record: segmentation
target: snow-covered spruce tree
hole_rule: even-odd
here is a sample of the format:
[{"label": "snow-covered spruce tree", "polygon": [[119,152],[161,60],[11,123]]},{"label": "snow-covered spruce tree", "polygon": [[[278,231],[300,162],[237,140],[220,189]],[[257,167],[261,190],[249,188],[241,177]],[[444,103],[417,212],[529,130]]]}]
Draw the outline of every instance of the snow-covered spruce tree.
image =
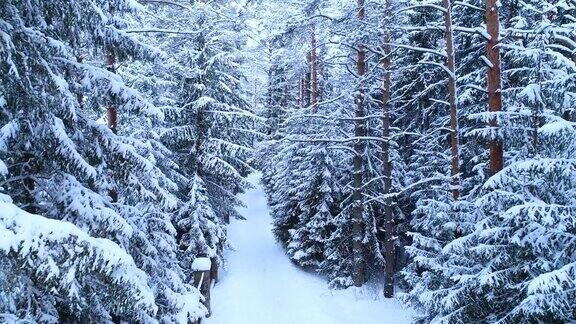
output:
[{"label": "snow-covered spruce tree", "polygon": [[[266,138],[259,143],[257,153],[263,175],[262,182],[265,187],[274,223],[273,231],[278,241],[285,246],[290,245],[291,233],[299,222],[299,214],[297,193],[295,189],[300,179],[296,170],[301,166],[301,159],[305,156],[304,143],[287,141],[287,137],[292,136],[297,132],[304,131],[299,116],[305,112],[297,113],[298,108],[310,112],[309,103],[307,99],[308,85],[306,78],[309,73],[309,67],[306,58],[308,46],[302,47],[303,38],[298,41],[300,36],[298,32],[305,27],[294,30],[288,27],[284,30],[284,24],[277,25],[275,20],[273,26],[266,27],[276,32],[268,36],[270,56],[268,70],[268,87],[261,114],[266,120]],[[296,15],[291,10],[297,10],[290,6],[282,12],[291,15]],[[298,23],[291,22],[290,26],[298,26]]]},{"label": "snow-covered spruce tree", "polygon": [[[332,196],[333,206],[330,217],[325,220],[324,229],[328,230],[327,237],[319,236],[323,238],[323,247],[324,253],[323,260],[319,266],[319,272],[328,278],[330,287],[337,288],[345,288],[354,285],[353,275],[354,271],[353,252],[351,240],[352,231],[350,219],[350,203],[351,189],[348,185],[351,181],[351,155],[348,146],[338,147],[341,145],[328,142],[327,148],[332,165],[330,169],[330,177],[325,179],[333,182]],[[350,123],[345,119],[350,118],[349,97],[333,105],[329,105],[324,113],[328,120],[340,120],[340,122],[328,124],[325,131],[321,132],[322,137],[336,139],[342,136],[340,129],[352,131]],[[369,258],[365,264],[372,270],[373,259]],[[375,239],[370,239],[368,246],[375,247]],[[371,249],[370,253],[379,253],[378,249]],[[371,238],[375,237],[375,232],[370,230]],[[376,266],[376,272],[380,270],[381,266]],[[369,271],[369,276],[375,273]]]},{"label": "snow-covered spruce tree", "polygon": [[[321,141],[317,142],[312,139],[336,133],[334,125],[325,118],[311,118],[309,108],[300,110],[294,109],[287,113],[287,118],[280,132],[286,136],[278,141],[278,149],[270,159],[269,168],[264,170],[265,179],[269,179],[267,188],[274,221],[274,229],[277,239],[287,248],[287,253],[296,264],[326,274],[332,286],[343,287],[351,285],[351,263],[343,261],[339,253],[342,247],[347,248],[351,246],[347,236],[338,234],[349,232],[346,214],[341,213],[341,204],[344,198],[341,188],[342,174],[333,161],[342,158],[342,154],[330,148],[330,143]],[[332,105],[318,108],[315,115],[320,116],[324,115],[329,116]]]},{"label": "snow-covered spruce tree", "polygon": [[[421,294],[427,290],[429,286],[436,287],[445,280],[438,268],[441,261],[439,255],[443,247],[462,231],[461,215],[467,204],[459,199],[462,194],[462,178],[460,158],[461,145],[459,127],[460,103],[458,74],[456,67],[459,62],[454,61],[460,53],[453,48],[457,44],[453,26],[456,10],[449,1],[429,3],[421,3],[417,1],[407,1],[400,5],[412,8],[398,13],[405,18],[399,28],[408,32],[396,41],[402,52],[396,64],[402,76],[397,77],[397,88],[398,102],[396,106],[400,113],[395,125],[406,132],[399,150],[408,164],[406,181],[412,188],[409,199],[410,225],[408,231],[411,243],[406,249],[409,257],[409,263],[403,271],[403,277],[407,285],[407,293],[402,295],[403,299],[416,308],[419,307]],[[422,26],[425,21],[429,22]]]},{"label": "snow-covered spruce tree", "polygon": [[146,16],[143,24],[136,22],[134,30],[164,53],[160,59],[142,64],[131,64],[126,74],[134,85],[162,110],[166,117],[163,123],[154,123],[152,128],[147,128],[148,123],[137,122],[130,125],[131,131],[155,139],[148,142],[156,149],[153,157],[165,174],[177,184],[178,211],[172,214],[177,233],[180,264],[184,269],[189,269],[193,259],[198,256],[214,257],[221,265],[223,250],[227,244],[225,226],[230,217],[238,217],[234,208],[241,203],[234,197],[248,186],[243,179],[251,169],[248,165],[253,138],[251,131],[254,121],[252,114],[246,102],[241,65],[243,58],[240,50],[244,43],[242,16],[234,10],[235,2],[200,2],[193,3],[183,2],[149,2],[147,8],[151,14]]},{"label": "snow-covered spruce tree", "polygon": [[[284,37],[279,36],[271,42],[270,65],[268,69],[268,85],[266,89],[265,102],[259,115],[265,119],[264,133],[267,135],[266,141],[271,141],[278,140],[280,136],[279,132],[282,124],[285,119],[288,108],[296,108],[299,104],[295,105],[296,99],[294,92],[295,83],[297,82],[300,87],[301,80],[296,81],[289,77],[292,74],[286,69],[291,68],[297,68],[289,62],[284,62],[288,56],[285,49],[278,49],[276,43],[282,44]],[[296,94],[299,98],[300,93]]]},{"label": "snow-covered spruce tree", "polygon": [[[170,192],[176,186],[148,159],[151,148],[146,142],[127,136],[121,129],[117,135],[99,121],[107,106],[114,106],[120,113],[121,120],[139,115],[162,116],[160,112],[137,92],[125,86],[121,78],[102,68],[100,53],[107,53],[120,60],[148,58],[153,51],[119,29],[127,26],[123,15],[142,8],[135,2],[118,0],[95,3],[83,1],[52,1],[48,3],[9,1],[1,2],[0,27],[3,35],[0,86],[2,99],[0,156],[6,165],[8,173],[1,189],[14,199],[14,203],[49,218],[72,222],[90,235],[114,240],[132,256],[138,267],[146,272],[149,286],[154,290],[157,311],[137,308],[123,314],[110,306],[120,294],[109,296],[102,293],[111,283],[85,285],[83,294],[93,296],[79,305],[67,295],[59,292],[36,289],[42,283],[32,276],[22,281],[33,297],[48,302],[40,308],[27,310],[38,321],[49,308],[54,318],[77,320],[106,321],[113,317],[136,321],[151,321],[157,318],[177,320],[180,315],[193,320],[202,314],[197,291],[181,281],[183,276],[176,259],[175,229],[171,224],[168,211],[177,207],[177,201]],[[97,273],[76,274],[96,283],[99,277]],[[88,53],[90,61],[80,62],[76,53],[82,50]],[[115,190],[121,199],[114,203],[108,196],[109,190]],[[179,298],[167,298],[172,290]],[[21,299],[17,305],[28,305]],[[162,267],[172,270],[161,271]]]},{"label": "snow-covered spruce tree", "polygon": [[[161,49],[171,56],[160,70],[161,87],[153,83],[140,82],[139,88],[154,87],[149,93],[153,98],[156,91],[168,94],[163,98],[169,98],[160,104],[166,117],[159,139],[170,152],[169,156],[177,167],[170,172],[178,187],[177,195],[182,205],[174,220],[177,225],[179,242],[185,260],[190,261],[198,255],[221,258],[226,243],[225,234],[225,223],[232,217],[238,217],[235,207],[241,204],[235,196],[248,186],[244,178],[251,170],[248,164],[253,138],[249,130],[253,124],[253,115],[246,101],[246,94],[242,88],[243,76],[239,66],[243,59],[240,51],[244,38],[241,32],[241,24],[232,7],[235,3],[215,2],[207,3],[199,2],[192,6],[170,9],[165,7],[155,8],[156,13],[170,18],[168,27],[161,24],[166,22],[161,20],[158,27],[184,31],[181,35],[159,37],[156,41]],[[151,81],[159,78],[150,71]]]},{"label": "snow-covered spruce tree", "polygon": [[[409,172],[413,182],[437,179],[411,195],[415,203],[411,230],[413,242],[408,251],[411,256],[411,262],[402,272],[410,290],[401,297],[417,309],[435,308],[435,300],[429,298],[429,292],[451,284],[450,277],[443,272],[444,262],[457,259],[461,256],[441,253],[444,246],[454,239],[472,232],[475,220],[472,203],[479,188],[485,180],[488,172],[487,136],[478,136],[472,132],[478,128],[483,128],[487,121],[476,118],[466,118],[486,111],[486,96],[484,90],[488,65],[481,58],[485,53],[486,41],[480,29],[485,17],[483,12],[476,9],[485,5],[482,1],[468,1],[466,6],[454,2],[452,9],[453,25],[458,27],[458,32],[454,34],[456,52],[457,100],[460,131],[462,135],[460,143],[460,193],[462,198],[455,202],[449,193],[448,180],[448,161],[445,149],[448,143],[443,130],[447,122],[446,115],[435,103],[426,103],[433,89],[442,90],[443,80],[417,77],[410,86],[414,90],[405,89],[407,95],[416,90],[421,94],[430,92],[413,104],[415,109],[423,111],[416,106],[423,103],[434,109],[425,109],[422,118],[408,124],[409,131],[422,134],[419,144],[407,150],[403,150],[412,161]],[[412,33],[415,41],[412,46],[428,47],[431,39],[441,37],[439,30],[444,30],[445,25],[438,22],[438,26],[429,24],[424,32],[416,31]],[[433,96],[444,96],[441,91]],[[406,109],[413,105],[408,100]]]},{"label": "snow-covered spruce tree", "polygon": [[[270,189],[268,193],[273,220],[275,236],[280,243],[287,247],[291,243],[293,231],[297,229],[300,222],[300,215],[301,211],[298,206],[300,194],[297,190],[299,177],[293,177],[306,152],[302,147],[301,143],[285,146],[285,143],[279,143],[280,148],[272,158],[273,164],[271,168],[265,169],[264,175]],[[266,174],[275,171],[275,175],[271,177],[266,177]]]},{"label": "snow-covered spruce tree", "polygon": [[[131,256],[115,243],[104,238],[93,238],[72,224],[27,213],[13,204],[8,196],[0,195],[0,233],[2,240],[0,247],[0,319],[4,322],[15,322],[19,320],[53,323],[63,320],[62,309],[58,309],[58,300],[64,296],[69,300],[70,312],[86,312],[86,307],[93,304],[91,293],[96,287],[102,299],[97,300],[97,306],[128,318],[140,312],[153,314],[157,309],[152,289],[148,286],[146,274],[136,267]],[[103,321],[111,318],[98,318]]]},{"label": "snow-covered spruce tree", "polygon": [[[568,108],[573,105],[573,83],[567,81],[574,76],[574,63],[570,55],[560,47],[546,45],[562,38],[567,29],[563,28],[563,4],[556,7],[550,3],[510,3],[504,12],[516,14],[510,20],[512,34],[503,46],[505,52],[503,57],[506,111],[498,118],[509,162],[504,169],[489,179],[474,197],[477,212],[472,216],[477,222],[471,233],[448,244],[441,253],[445,256],[460,255],[455,259],[447,259],[439,265],[444,277],[451,279],[422,295],[428,319],[447,322],[566,322],[574,319],[574,254],[574,160],[572,155],[574,144],[574,125],[565,119]],[[482,114],[486,122],[491,118],[490,114]]]},{"label": "snow-covered spruce tree", "polygon": [[[165,113],[167,118],[162,121],[139,118],[128,120],[128,124],[124,126],[135,137],[144,139],[153,149],[149,158],[157,162],[159,167],[179,187],[175,191],[179,208],[171,214],[172,228],[174,235],[174,245],[178,247],[177,255],[180,262],[178,269],[190,269],[192,260],[199,255],[212,256],[216,255],[216,245],[223,236],[222,225],[214,226],[205,226],[214,222],[215,213],[207,199],[206,189],[203,181],[195,174],[189,172],[197,169],[197,161],[186,158],[186,147],[178,148],[171,145],[175,140],[183,142],[183,137],[192,144],[197,134],[183,122],[182,132],[174,133],[175,128],[180,127],[178,122],[174,122],[176,114],[181,108],[179,101],[182,95],[182,82],[194,67],[186,56],[187,47],[182,47],[182,43],[191,41],[199,31],[198,26],[189,24],[194,18],[195,8],[186,3],[166,3],[150,2],[146,8],[148,12],[143,18],[132,22],[132,29],[141,39],[145,40],[160,50],[161,54],[157,59],[150,61],[139,61],[131,62],[124,71],[119,72],[138,90]],[[166,297],[174,306],[183,300],[177,293],[169,291],[171,295]],[[184,279],[190,281],[190,271],[184,271]],[[166,136],[169,131],[176,135],[176,139]],[[172,270],[166,269],[167,274]]]},{"label": "snow-covered spruce tree", "polygon": [[575,210],[574,177],[575,162],[570,152],[574,149],[574,126],[553,116],[539,131],[539,139],[547,148],[534,157],[509,164],[506,168],[486,182],[483,195],[476,202],[479,220],[474,232],[449,244],[445,253],[464,255],[464,260],[446,262],[444,272],[453,279],[453,283],[426,295],[430,302],[428,309],[436,319],[449,322],[472,321],[502,322],[511,323],[534,321],[553,322],[565,322],[574,319],[574,278],[576,267],[574,260],[574,214]]},{"label": "snow-covered spruce tree", "polygon": [[287,113],[287,118],[281,132],[287,136],[279,141],[280,148],[274,157],[274,167],[278,173],[278,177],[274,177],[277,187],[271,188],[271,195],[273,204],[275,231],[278,239],[286,246],[288,254],[296,264],[316,270],[321,272],[326,256],[326,241],[332,236],[334,228],[332,223],[335,216],[339,214],[342,197],[339,187],[336,168],[332,159],[334,152],[328,148],[330,144],[326,142],[308,142],[307,139],[314,139],[332,132],[330,128],[335,126],[327,119],[316,117],[309,117],[311,113],[318,116],[326,115],[332,107],[329,105],[325,107],[293,109]]},{"label": "snow-covered spruce tree", "polygon": [[339,194],[336,181],[332,176],[334,165],[325,147],[315,147],[316,152],[311,152],[309,161],[310,165],[301,174],[308,181],[302,181],[299,186],[299,192],[305,196],[298,204],[301,211],[297,228],[292,230],[287,253],[298,264],[305,267],[319,268],[326,256],[325,249],[326,242],[334,230],[332,222],[333,216],[338,214],[338,207],[335,203],[334,197],[339,198]]}]

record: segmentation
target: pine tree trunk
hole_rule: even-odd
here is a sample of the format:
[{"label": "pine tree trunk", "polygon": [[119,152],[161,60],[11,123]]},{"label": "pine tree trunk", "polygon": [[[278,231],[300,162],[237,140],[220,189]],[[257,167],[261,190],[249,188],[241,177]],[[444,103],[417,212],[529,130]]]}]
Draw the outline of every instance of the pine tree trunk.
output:
[{"label": "pine tree trunk", "polygon": [[26,206],[26,211],[33,214],[37,213],[34,192],[36,187],[34,178],[30,177],[33,172],[34,156],[29,153],[25,153],[23,157],[23,161],[22,176],[26,176],[23,181],[24,193],[24,202]]},{"label": "pine tree trunk", "polygon": [[318,68],[317,47],[315,31],[315,27],[312,27],[311,36],[311,95],[311,104],[314,110],[318,109],[317,108],[319,94],[318,87]]},{"label": "pine tree trunk", "polygon": [[[114,134],[117,134],[117,108],[113,105],[109,105],[107,109],[107,124]],[[107,56],[107,70],[112,73],[116,73],[116,57],[111,51]],[[118,192],[114,189],[109,190],[109,195],[114,203],[118,201]]]},{"label": "pine tree trunk", "polygon": [[[304,88],[303,86],[304,94],[304,107],[308,108],[309,106],[310,108],[311,100],[311,71],[309,70],[310,71],[306,71],[304,79]],[[310,52],[306,55],[306,59],[308,63],[308,66],[310,66],[311,58]]]},{"label": "pine tree trunk", "polygon": [[306,106],[306,77],[304,76],[302,76],[300,81],[300,85],[301,101],[300,108],[305,108]]},{"label": "pine tree trunk", "polygon": [[289,103],[289,90],[287,81],[284,82],[283,93],[282,106],[285,110],[288,109]]},{"label": "pine tree trunk", "polygon": [[[113,105],[109,105],[107,109],[107,120],[108,126],[116,135],[117,133],[117,110],[115,106]],[[107,56],[107,70],[112,73],[116,73],[116,57],[113,53],[109,53]]]},{"label": "pine tree trunk", "polygon": [[[358,287],[363,285],[365,281],[365,268],[363,252],[364,222],[363,218],[364,214],[363,184],[364,176],[364,162],[365,144],[362,138],[366,136],[366,128],[364,118],[365,114],[364,109],[364,99],[365,91],[363,83],[363,78],[365,74],[365,65],[366,53],[362,44],[358,44],[357,55],[357,72],[359,79],[359,93],[356,99],[355,124],[355,135],[357,138],[354,143],[354,149],[355,153],[353,161],[354,174],[353,175],[353,184],[354,188],[353,193],[352,226],[354,262],[354,268],[353,279],[354,285]],[[358,19],[361,21],[365,19],[365,11],[364,0],[358,0]]]},{"label": "pine tree trunk", "polygon": [[[542,118],[543,108],[540,100],[536,100],[535,106],[532,110],[532,147],[533,155],[536,156],[538,152],[539,140],[539,129],[542,123]],[[537,73],[537,83],[540,89],[542,89],[542,72],[541,74],[542,68],[542,60],[541,56],[538,60]],[[546,50],[542,48],[541,50]]]},{"label": "pine tree trunk", "polygon": [[[384,57],[382,60],[382,64],[384,71],[384,79],[381,103],[383,117],[382,122],[383,126],[382,159],[383,164],[384,186],[385,204],[384,208],[385,228],[385,273],[384,296],[391,299],[394,295],[394,278],[396,263],[395,242],[395,222],[393,212],[392,198],[388,197],[392,190],[392,165],[390,159],[390,111],[389,107],[391,95],[391,56],[390,35],[386,29],[384,39]],[[386,14],[389,15],[389,1],[386,2]]]},{"label": "pine tree trunk", "polygon": [[[77,96],[77,101],[79,105],[80,109],[83,109],[84,103],[84,96],[82,92],[80,91],[78,91]],[[82,54],[78,54],[76,57],[77,63],[83,64],[84,58]],[[81,77],[79,74],[78,79],[82,78]]]},{"label": "pine tree trunk", "polygon": [[459,149],[459,135],[457,103],[457,93],[455,69],[455,58],[454,47],[451,0],[443,0],[444,13],[445,33],[446,51],[447,57],[446,61],[448,70],[450,72],[448,84],[448,99],[450,114],[450,122],[451,132],[450,136],[451,142],[451,175],[453,180],[452,185],[453,186],[452,191],[453,197],[456,201],[460,195],[460,183],[459,174],[460,170]]},{"label": "pine tree trunk", "polygon": [[[491,38],[487,42],[487,58],[490,63],[488,70],[487,80],[489,112],[496,113],[502,111],[501,82],[501,67],[499,41],[499,15],[498,0],[486,0],[486,17],[487,31]],[[503,169],[504,161],[502,144],[499,139],[495,138],[490,141],[490,170],[493,175]],[[495,131],[498,127],[498,123],[496,117],[493,117],[490,122],[490,127]]]}]

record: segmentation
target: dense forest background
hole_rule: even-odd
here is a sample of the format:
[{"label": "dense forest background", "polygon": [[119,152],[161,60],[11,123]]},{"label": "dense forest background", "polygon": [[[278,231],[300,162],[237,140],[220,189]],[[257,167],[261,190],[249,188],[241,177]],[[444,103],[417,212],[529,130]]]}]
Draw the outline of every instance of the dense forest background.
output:
[{"label": "dense forest background", "polygon": [[200,0],[0,0],[0,317],[1,321],[64,322],[192,322],[207,315],[198,290],[190,284],[190,262],[201,255],[225,264],[223,253],[228,247],[225,224],[237,217],[238,195],[250,186],[245,177],[260,171],[274,221],[274,234],[293,262],[304,269],[320,273],[335,290],[384,280],[384,297],[397,297],[416,311],[416,322],[566,322],[576,319],[576,141],[575,125],[576,55],[576,3],[571,0],[264,0],[242,1]]},{"label": "dense forest background", "polygon": [[248,162],[254,137],[252,133],[254,116],[242,86],[241,50],[245,41],[242,19],[236,3],[175,1],[15,1],[0,1],[0,104],[1,108],[0,163],[2,198],[0,278],[0,312],[5,320],[24,319],[42,322],[78,321],[99,322],[126,320],[133,322],[169,322],[188,323],[206,315],[198,290],[191,285],[190,261],[199,255],[219,259],[227,245],[225,223],[236,216],[237,195],[247,187],[244,178],[252,169]]},{"label": "dense forest background", "polygon": [[565,322],[575,318],[575,165],[574,108],[575,66],[574,1],[461,1],[361,0],[357,1],[292,1],[272,22],[282,21],[281,32],[270,40],[271,62],[265,114],[269,138],[260,145],[260,162],[275,222],[276,234],[295,263],[323,273],[334,287],[360,286],[371,280],[385,280],[384,295],[392,298],[395,286],[402,288],[398,297],[416,310],[422,322]]}]

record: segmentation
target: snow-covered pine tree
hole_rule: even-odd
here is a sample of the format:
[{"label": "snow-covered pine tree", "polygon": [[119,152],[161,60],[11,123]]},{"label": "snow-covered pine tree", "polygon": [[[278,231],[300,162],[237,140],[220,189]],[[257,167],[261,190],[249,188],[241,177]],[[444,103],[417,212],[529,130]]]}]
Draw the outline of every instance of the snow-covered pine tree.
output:
[{"label": "snow-covered pine tree", "polygon": [[[457,89],[455,100],[438,101],[437,97],[446,99],[445,80],[433,75],[425,76],[414,74],[415,79],[402,91],[409,96],[403,105],[412,112],[405,116],[421,115],[417,120],[406,121],[409,133],[421,134],[415,145],[402,152],[411,162],[409,170],[410,183],[425,182],[411,195],[414,205],[410,230],[413,241],[407,250],[412,259],[403,272],[409,291],[401,297],[415,308],[435,307],[436,300],[429,298],[428,292],[450,284],[450,278],[443,273],[443,262],[458,259],[459,255],[442,254],[443,247],[454,239],[471,231],[475,220],[471,215],[472,206],[470,196],[482,183],[486,175],[487,156],[483,146],[486,141],[473,136],[465,136],[457,141],[457,154],[454,154],[454,137],[444,132],[449,128],[454,129],[454,117],[457,117],[456,129],[461,128],[460,134],[465,134],[471,130],[484,125],[484,121],[466,118],[472,114],[485,111],[485,92],[481,90],[485,83],[486,67],[482,57],[485,53],[485,39],[479,28],[484,18],[483,12],[477,9],[483,4],[478,1],[468,1],[464,3],[435,3],[444,6],[449,5],[452,14],[453,36],[455,56],[455,74]],[[420,48],[441,48],[446,45],[447,15],[439,12],[436,18],[430,17],[424,19],[434,19],[435,24],[427,24],[423,29],[409,25],[422,21],[422,15],[431,15],[431,12],[410,14],[406,30],[412,30],[409,46]],[[410,58],[407,64],[434,64],[429,53],[413,53],[421,58]],[[447,118],[448,111],[443,108],[443,103],[458,106],[458,115],[450,114],[451,123]],[[457,173],[459,182],[457,196],[453,187],[451,194],[448,175],[452,176],[452,185]],[[415,90],[421,97],[416,100],[410,94]],[[454,167],[454,158],[459,159],[457,172]],[[446,149],[449,145],[452,151],[449,156]],[[419,8],[432,4],[420,4]],[[448,170],[451,160],[452,170]]]},{"label": "snow-covered pine tree", "polygon": [[335,204],[339,196],[336,179],[333,179],[334,165],[329,154],[326,149],[326,144],[314,147],[314,152],[310,152],[306,170],[301,174],[305,179],[298,188],[304,197],[298,202],[298,207],[301,212],[299,216],[299,223],[296,228],[292,230],[287,252],[290,257],[299,265],[319,269],[326,256],[325,248],[327,239],[332,235],[334,228],[331,223],[334,216],[339,213],[339,206]]},{"label": "snow-covered pine tree", "polygon": [[[503,61],[505,112],[498,115],[498,122],[507,155],[507,166],[485,182],[481,191],[471,194],[477,212],[468,214],[477,222],[471,233],[448,244],[441,253],[446,259],[438,265],[443,277],[450,279],[423,294],[428,319],[449,322],[473,321],[500,322],[566,322],[574,319],[573,287],[574,265],[573,217],[574,213],[574,159],[570,156],[574,143],[574,125],[565,119],[566,112],[573,103],[573,86],[568,81],[575,73],[571,54],[557,46],[548,46],[566,36],[564,15],[566,8],[564,3],[524,2],[520,3],[506,3],[503,12],[510,14],[507,27],[511,34],[502,46],[504,50]],[[486,123],[492,118],[492,114],[485,113],[479,115]],[[491,130],[483,129],[476,131],[487,138]],[[460,255],[450,260],[449,255]]]},{"label": "snow-covered pine tree", "polygon": [[[92,320],[109,320],[110,318],[101,318],[98,310],[90,311],[87,307],[96,306],[100,309],[106,309],[126,318],[137,318],[140,313],[154,314],[157,310],[153,291],[148,285],[147,275],[136,266],[131,256],[115,243],[107,239],[92,237],[71,223],[48,219],[44,217],[27,213],[14,205],[8,196],[0,195],[0,233],[2,240],[0,247],[0,319],[4,322],[29,321],[56,322],[69,319],[75,312],[82,312]],[[95,304],[89,293],[96,288],[102,299]],[[62,296],[66,296],[67,310],[59,308]]]},{"label": "snow-covered pine tree", "polygon": [[[120,0],[97,3],[82,1],[52,1],[48,3],[9,1],[1,2],[0,27],[3,35],[1,69],[2,111],[1,158],[5,162],[8,173],[1,189],[13,198],[15,204],[50,218],[71,222],[93,236],[107,238],[116,242],[132,256],[137,266],[146,273],[147,284],[152,288],[156,302],[154,310],[137,308],[130,312],[119,312],[112,306],[123,298],[118,294],[109,296],[102,292],[113,287],[111,283],[84,285],[83,295],[92,296],[79,305],[61,291],[48,291],[33,288],[42,283],[32,276],[21,282],[47,304],[29,311],[34,321],[46,314],[58,319],[105,321],[113,317],[136,321],[152,321],[157,318],[173,320],[184,318],[194,320],[203,314],[197,291],[185,283],[176,257],[175,230],[170,221],[169,211],[177,207],[177,200],[170,192],[176,187],[148,157],[153,155],[150,145],[120,129],[116,135],[100,121],[106,107],[113,105],[120,113],[120,123],[135,116],[162,117],[162,113],[136,91],[126,86],[120,76],[112,74],[103,67],[101,53],[108,53],[121,60],[150,58],[153,50],[121,30],[127,27],[126,15],[142,9],[136,2]],[[99,282],[99,273],[69,273],[86,277],[86,281]],[[114,203],[108,196],[109,190],[115,190],[121,199]],[[89,55],[86,60],[78,60],[79,50]],[[106,260],[93,260],[95,267]],[[15,309],[16,316],[22,316],[22,309]],[[28,305],[21,299],[17,305]]]},{"label": "snow-covered pine tree", "polygon": [[[253,125],[254,117],[246,100],[246,94],[242,87],[244,77],[239,67],[243,58],[239,50],[245,40],[241,32],[241,18],[235,17],[234,3],[220,2],[203,3],[198,2],[170,21],[190,33],[184,36],[160,39],[161,48],[173,56],[170,67],[163,76],[171,94],[165,97],[170,99],[164,106],[166,121],[159,140],[171,151],[171,158],[178,167],[173,176],[179,187],[177,194],[183,205],[175,220],[178,225],[180,244],[186,251],[186,259],[190,260],[199,255],[221,258],[226,243],[225,234],[225,224],[230,218],[238,217],[235,207],[241,205],[235,196],[249,186],[243,178],[252,170],[248,163],[253,139],[250,129]],[[180,46],[184,40],[187,47]]]},{"label": "snow-covered pine tree", "polygon": [[[407,11],[403,29],[409,31],[400,40],[399,47],[408,53],[397,64],[406,67],[407,71],[403,71],[404,78],[399,79],[399,107],[408,112],[399,118],[399,127],[411,132],[416,144],[403,147],[402,155],[406,157],[410,171],[408,177],[411,183],[434,180],[414,191],[411,196],[412,204],[410,234],[413,243],[407,248],[410,259],[410,263],[404,272],[410,291],[404,298],[419,298],[419,286],[435,280],[433,276],[437,255],[442,247],[452,238],[456,230],[454,210],[454,201],[460,194],[459,188],[450,188],[453,183],[450,178],[454,173],[451,163],[456,157],[456,169],[459,169],[459,155],[450,152],[450,145],[454,143],[453,135],[459,136],[452,127],[450,120],[450,110],[456,103],[454,84],[456,76],[452,62],[446,51],[448,47],[447,36],[454,32],[448,28],[452,22],[449,13],[453,8],[446,9],[440,1],[432,3],[421,3],[417,1],[408,1],[402,5],[412,9]],[[425,66],[424,73],[418,72]],[[420,25],[429,20],[430,24]],[[447,10],[445,14],[440,8]]]}]

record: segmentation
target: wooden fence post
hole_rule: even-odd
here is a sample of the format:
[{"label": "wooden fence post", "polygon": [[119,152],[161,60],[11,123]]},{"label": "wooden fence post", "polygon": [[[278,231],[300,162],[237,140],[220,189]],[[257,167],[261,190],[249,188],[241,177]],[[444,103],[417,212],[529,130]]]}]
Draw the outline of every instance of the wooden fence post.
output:
[{"label": "wooden fence post", "polygon": [[219,280],[219,265],[217,257],[213,257],[210,259],[211,263],[211,270],[210,268],[211,276],[211,280],[213,280],[216,284]]},{"label": "wooden fence post", "polygon": [[210,301],[211,285],[212,280],[211,276],[212,264],[211,260],[209,258],[201,257],[202,258],[197,258],[193,261],[192,268],[194,280],[194,286],[198,288],[204,298],[203,305],[207,308],[208,312],[207,317],[210,317],[211,313]]}]

